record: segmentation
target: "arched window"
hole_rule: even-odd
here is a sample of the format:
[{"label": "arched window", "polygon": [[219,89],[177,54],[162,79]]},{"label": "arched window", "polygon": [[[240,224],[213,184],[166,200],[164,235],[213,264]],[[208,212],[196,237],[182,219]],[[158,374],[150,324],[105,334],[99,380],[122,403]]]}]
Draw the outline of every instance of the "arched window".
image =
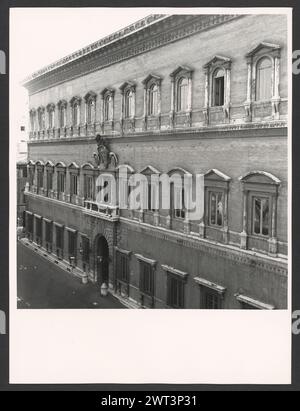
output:
[{"label": "arched window", "polygon": [[225,74],[223,68],[217,68],[213,74],[213,86],[212,105],[215,106],[223,106],[224,104],[224,82]]},{"label": "arched window", "polygon": [[48,119],[48,127],[49,129],[53,129],[55,125],[55,121],[54,116],[55,112],[55,108],[54,104],[49,104],[47,105]]},{"label": "arched window", "polygon": [[32,132],[36,131],[35,130],[36,122],[36,114],[35,110],[32,109],[30,112],[30,127]]},{"label": "arched window", "polygon": [[112,120],[113,116],[113,106],[112,108],[113,102],[113,98],[111,94],[109,94],[105,97],[104,102],[104,121],[107,121]]},{"label": "arched window", "polygon": [[79,103],[77,102],[75,102],[73,106],[73,125],[75,126],[79,125]]},{"label": "arched window", "polygon": [[181,78],[178,82],[177,102],[177,111],[186,111],[188,108],[188,80],[185,76],[184,78]]},{"label": "arched window", "polygon": [[158,111],[158,88],[157,84],[154,84],[150,87],[149,92],[149,101],[148,114],[151,115],[157,115]]},{"label": "arched window", "polygon": [[267,57],[263,57],[257,62],[256,69],[256,101],[269,100],[272,98],[272,64],[271,60]]},{"label": "arched window", "polygon": [[133,116],[133,92],[132,90],[128,90],[125,95],[125,118],[129,118]]}]

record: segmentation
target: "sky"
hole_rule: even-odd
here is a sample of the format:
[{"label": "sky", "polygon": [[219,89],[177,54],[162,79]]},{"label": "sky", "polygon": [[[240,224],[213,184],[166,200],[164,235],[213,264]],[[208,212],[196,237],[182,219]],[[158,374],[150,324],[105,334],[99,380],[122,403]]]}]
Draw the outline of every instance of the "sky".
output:
[{"label": "sky", "polygon": [[[10,124],[11,138],[22,139],[27,135],[28,128],[27,105],[28,98],[27,91],[20,84],[22,80],[35,71],[55,61],[136,21],[154,12],[159,13],[159,10],[140,8],[123,9],[109,8],[11,8],[10,12],[10,88],[11,120]],[[20,125],[25,125],[27,131],[20,134]]]}]

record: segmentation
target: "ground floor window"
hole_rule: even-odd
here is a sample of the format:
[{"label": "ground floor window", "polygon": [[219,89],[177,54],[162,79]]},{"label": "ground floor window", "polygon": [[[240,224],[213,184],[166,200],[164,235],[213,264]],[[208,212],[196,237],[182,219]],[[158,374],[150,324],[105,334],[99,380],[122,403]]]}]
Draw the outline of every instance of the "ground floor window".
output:
[{"label": "ground floor window", "polygon": [[42,219],[40,218],[36,218],[36,242],[39,244],[41,244],[42,240]]},{"label": "ground floor window", "polygon": [[74,232],[68,231],[68,247],[69,257],[75,257],[76,255],[76,233]]},{"label": "ground floor window", "polygon": [[176,308],[184,308],[184,287],[185,283],[184,283],[183,279],[180,278],[172,274],[168,273],[167,274],[167,304],[169,307]]},{"label": "ground floor window", "polygon": [[58,257],[61,257],[62,259],[63,253],[63,248],[64,240],[63,238],[64,234],[64,230],[62,226],[56,226],[56,248]]}]

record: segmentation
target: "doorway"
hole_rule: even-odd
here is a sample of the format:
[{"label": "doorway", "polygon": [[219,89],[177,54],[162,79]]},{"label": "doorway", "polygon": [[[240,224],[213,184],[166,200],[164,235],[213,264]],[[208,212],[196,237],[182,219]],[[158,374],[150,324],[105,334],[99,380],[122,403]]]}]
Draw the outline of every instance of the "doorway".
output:
[{"label": "doorway", "polygon": [[95,266],[96,268],[97,282],[100,287],[103,283],[104,283],[108,284],[109,264],[109,249],[107,241],[104,236],[100,236],[96,238],[95,253],[96,262]]}]

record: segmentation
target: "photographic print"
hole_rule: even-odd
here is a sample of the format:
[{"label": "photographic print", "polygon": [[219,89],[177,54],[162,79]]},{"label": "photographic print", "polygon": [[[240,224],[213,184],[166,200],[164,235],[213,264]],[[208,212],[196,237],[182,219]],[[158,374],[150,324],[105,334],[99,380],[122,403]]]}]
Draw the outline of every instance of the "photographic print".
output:
[{"label": "photographic print", "polygon": [[[99,27],[99,39],[80,47],[72,41],[74,51],[28,74],[24,70],[21,86],[26,97],[19,106],[17,169],[17,302],[19,309],[49,308],[143,309],[288,309],[288,139],[287,14],[244,14],[218,13],[211,14],[149,14],[127,24],[126,15],[120,22],[120,28],[102,36]],[[57,56],[63,54],[57,41]]]}]

